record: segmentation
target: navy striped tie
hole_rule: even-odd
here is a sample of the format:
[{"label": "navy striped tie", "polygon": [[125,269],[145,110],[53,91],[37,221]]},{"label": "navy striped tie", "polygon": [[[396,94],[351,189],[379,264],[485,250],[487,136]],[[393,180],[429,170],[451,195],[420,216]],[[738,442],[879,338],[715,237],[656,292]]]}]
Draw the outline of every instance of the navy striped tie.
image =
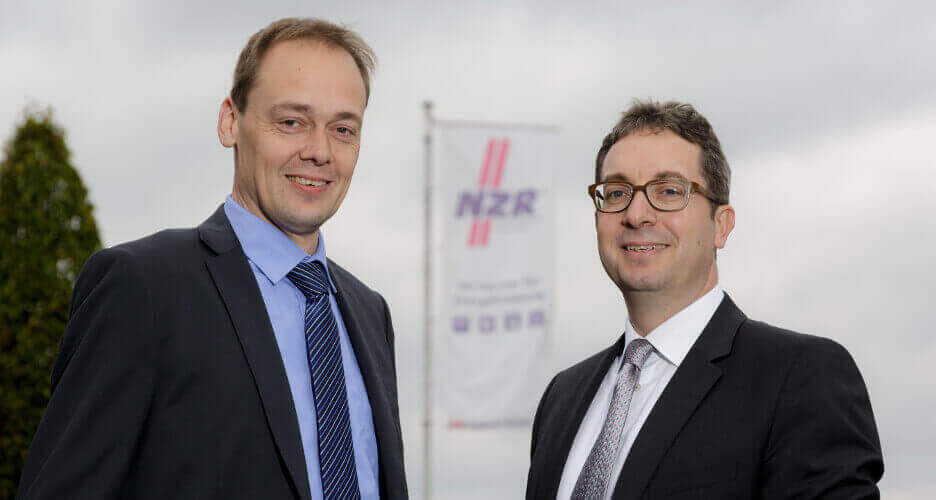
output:
[{"label": "navy striped tie", "polygon": [[359,499],[360,494],[353,450],[353,444],[337,324],[330,307],[327,276],[323,265],[319,261],[302,262],[290,271],[287,276],[306,298],[305,321],[305,331],[308,357],[311,375],[317,423],[319,462],[324,499]]}]

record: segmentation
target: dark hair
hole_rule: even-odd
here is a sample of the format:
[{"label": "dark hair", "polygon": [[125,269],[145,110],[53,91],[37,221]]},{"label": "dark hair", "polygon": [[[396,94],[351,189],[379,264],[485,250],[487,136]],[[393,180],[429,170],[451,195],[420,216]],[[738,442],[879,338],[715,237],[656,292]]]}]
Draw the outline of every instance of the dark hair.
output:
[{"label": "dark hair", "polygon": [[701,146],[701,168],[705,183],[718,201],[711,201],[713,208],[729,202],[730,181],[731,171],[719,141],[707,119],[698,112],[691,104],[672,101],[661,103],[650,100],[635,100],[625,112],[609,134],[605,137],[597,154],[595,172],[595,182],[600,182],[603,163],[611,147],[617,142],[633,132],[641,130],[670,130],[689,142]]},{"label": "dark hair", "polygon": [[356,33],[342,26],[324,20],[311,18],[285,18],[274,22],[257,32],[250,38],[240,54],[234,73],[233,85],[231,91],[231,98],[238,110],[245,111],[247,104],[247,97],[254,84],[259,67],[266,52],[277,43],[293,40],[304,39],[322,42],[328,46],[345,50],[351,55],[360,72],[364,82],[366,103],[370,93],[370,78],[376,63],[376,57],[370,46]]}]

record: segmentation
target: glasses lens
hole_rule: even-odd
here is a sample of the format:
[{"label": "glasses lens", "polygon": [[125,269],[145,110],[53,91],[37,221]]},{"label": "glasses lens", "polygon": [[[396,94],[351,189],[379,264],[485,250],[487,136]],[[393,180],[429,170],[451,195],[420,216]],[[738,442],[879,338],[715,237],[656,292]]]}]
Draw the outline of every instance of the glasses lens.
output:
[{"label": "glasses lens", "polygon": [[659,182],[655,182],[648,185],[646,190],[649,198],[653,205],[662,210],[678,210],[683,208],[688,200],[689,188],[686,183],[676,180],[664,180]]},{"label": "glasses lens", "polygon": [[631,185],[621,183],[621,184],[610,183],[599,186],[596,192],[596,198],[598,202],[599,209],[603,211],[614,211],[621,210],[628,205],[633,193]]}]

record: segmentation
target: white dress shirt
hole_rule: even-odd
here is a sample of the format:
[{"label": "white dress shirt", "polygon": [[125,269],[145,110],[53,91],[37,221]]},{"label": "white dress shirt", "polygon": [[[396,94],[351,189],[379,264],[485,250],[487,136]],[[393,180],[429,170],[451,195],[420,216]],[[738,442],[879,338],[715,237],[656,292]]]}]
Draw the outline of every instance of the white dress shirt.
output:
[{"label": "white dress shirt", "polygon": [[[627,456],[637,436],[652,408],[692,346],[708,323],[725,295],[717,284],[712,290],[660,325],[644,337],[654,348],[640,372],[637,387],[633,394],[624,426],[621,448],[616,456],[605,499],[610,499]],[[570,498],[576,482],[606,420],[624,349],[621,353],[615,358],[599,387],[578,429],[565,464],[556,499],[565,500]],[[625,330],[625,346],[640,336],[628,320]]]}]

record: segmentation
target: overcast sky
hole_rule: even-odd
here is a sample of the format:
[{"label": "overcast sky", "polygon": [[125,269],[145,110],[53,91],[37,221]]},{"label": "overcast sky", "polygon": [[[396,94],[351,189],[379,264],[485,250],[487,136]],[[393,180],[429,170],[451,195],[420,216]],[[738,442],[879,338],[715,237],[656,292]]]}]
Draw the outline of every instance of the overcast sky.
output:
[{"label": "overcast sky", "polygon": [[[89,191],[105,244],[113,245],[165,228],[198,225],[222,202],[232,185],[232,153],[217,143],[217,107],[228,91],[236,57],[249,35],[271,21],[285,16],[314,16],[348,24],[376,48],[379,64],[365,121],[362,149],[352,187],[338,215],[325,225],[329,255],[387,297],[396,327],[401,407],[411,494],[422,499],[422,343],[422,101],[434,100],[439,118],[541,123],[560,127],[554,156],[556,219],[556,311],[551,372],[563,368],[614,342],[627,316],[621,297],[601,269],[596,250],[592,207],[585,194],[599,141],[634,96],[692,101],[716,128],[733,170],[732,198],[738,225],[719,259],[722,285],[749,316],[792,329],[833,338],[850,349],[867,381],[884,448],[886,473],[881,487],[889,498],[936,498],[931,466],[936,460],[936,394],[933,390],[936,345],[929,315],[936,275],[932,265],[936,178],[930,145],[936,135],[936,6],[931,2],[720,2],[653,2],[350,2],[166,2],[91,1],[54,3],[0,0],[0,135],[8,138],[27,104],[52,105]],[[434,472],[436,498],[519,498],[527,476],[529,431],[439,431]]]}]

